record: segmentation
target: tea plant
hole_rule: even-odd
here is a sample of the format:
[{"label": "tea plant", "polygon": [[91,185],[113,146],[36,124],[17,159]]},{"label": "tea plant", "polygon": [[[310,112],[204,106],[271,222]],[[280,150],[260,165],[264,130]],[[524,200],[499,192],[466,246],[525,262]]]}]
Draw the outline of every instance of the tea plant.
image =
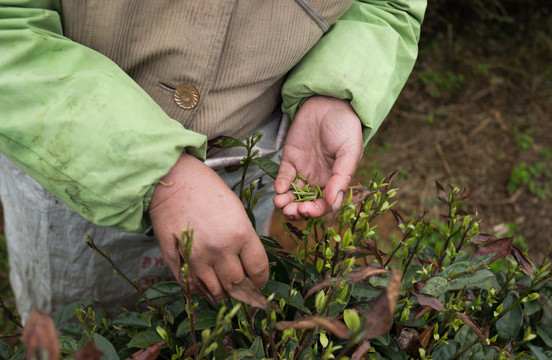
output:
[{"label": "tea plant", "polygon": [[[247,278],[227,289],[231,297],[216,303],[205,289],[203,297],[190,296],[190,283],[200,286],[189,272],[187,264],[194,239],[192,229],[185,230],[178,245],[182,270],[182,281],[157,284],[142,294],[148,306],[141,311],[125,311],[112,319],[90,305],[72,304],[55,317],[55,322],[60,332],[59,344],[62,355],[83,359],[100,351],[108,358],[169,359],[462,359],[549,359],[552,355],[552,300],[549,265],[534,266],[522,251],[513,244],[513,237],[499,238],[479,232],[479,220],[464,211],[462,206],[470,194],[453,187],[448,191],[437,182],[437,196],[446,210],[441,227],[426,221],[423,214],[407,222],[393,207],[396,191],[391,186],[397,172],[387,178],[351,187],[347,198],[339,211],[327,219],[309,219],[303,228],[290,223],[283,224],[297,247],[293,253],[285,253],[275,239],[261,237],[270,261],[270,279],[262,289],[256,289]],[[384,247],[376,242],[377,229],[373,220],[392,211],[402,235]],[[257,163],[251,143],[247,141],[248,155],[241,164]],[[23,351],[6,356],[15,359],[22,358]],[[244,196],[246,206],[255,204]],[[256,199],[250,187],[249,199]],[[77,322],[65,322],[76,315]],[[26,339],[27,346],[37,343]]]}]

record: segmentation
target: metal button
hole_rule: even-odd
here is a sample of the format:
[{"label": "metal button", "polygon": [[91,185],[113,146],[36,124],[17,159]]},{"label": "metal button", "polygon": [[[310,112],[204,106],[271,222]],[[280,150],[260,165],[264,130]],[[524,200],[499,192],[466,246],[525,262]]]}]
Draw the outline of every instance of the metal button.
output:
[{"label": "metal button", "polygon": [[175,88],[173,95],[174,99],[178,106],[188,110],[195,108],[198,105],[200,96],[198,90],[193,86],[187,83],[182,83]]}]

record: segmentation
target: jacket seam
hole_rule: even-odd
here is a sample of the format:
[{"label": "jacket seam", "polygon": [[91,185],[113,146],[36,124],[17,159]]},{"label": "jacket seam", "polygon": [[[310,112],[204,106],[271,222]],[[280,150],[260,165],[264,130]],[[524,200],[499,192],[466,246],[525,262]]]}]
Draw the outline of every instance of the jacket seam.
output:
[{"label": "jacket seam", "polygon": [[322,30],[325,33],[329,30],[330,26],[327,22],[309,1],[310,0],[295,0],[311,18],[311,19],[317,23],[317,24]]}]

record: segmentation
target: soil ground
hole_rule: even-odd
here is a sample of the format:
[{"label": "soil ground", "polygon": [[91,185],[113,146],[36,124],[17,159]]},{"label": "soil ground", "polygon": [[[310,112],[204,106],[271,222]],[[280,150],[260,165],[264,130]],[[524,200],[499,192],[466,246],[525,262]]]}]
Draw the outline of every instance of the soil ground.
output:
[{"label": "soil ground", "polygon": [[[524,11],[512,10],[506,17],[500,8],[487,9],[438,4],[433,7],[430,1],[421,37],[419,58],[412,74],[393,109],[366,149],[355,179],[361,183],[377,174],[381,178],[399,169],[401,176],[392,184],[400,189],[397,196],[399,212],[407,219],[428,210],[427,218],[440,218],[434,182],[474,190],[466,204],[471,212],[476,212],[480,219],[482,232],[503,236],[517,234],[517,242],[528,246],[530,257],[537,261],[541,260],[552,242],[549,231],[552,227],[552,17],[551,9],[528,6]],[[280,229],[283,217],[276,213],[271,234],[285,239]],[[383,235],[396,226],[391,215],[381,226]]]}]

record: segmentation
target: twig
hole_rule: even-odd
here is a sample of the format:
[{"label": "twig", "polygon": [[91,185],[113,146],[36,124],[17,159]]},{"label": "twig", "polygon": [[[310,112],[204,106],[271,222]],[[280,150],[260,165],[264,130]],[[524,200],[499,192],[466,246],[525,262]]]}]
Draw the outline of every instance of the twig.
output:
[{"label": "twig", "polygon": [[115,271],[115,273],[121,277],[126,281],[141,295],[143,299],[147,302],[148,306],[157,311],[155,304],[153,303],[137,285],[135,281],[130,280],[119,268],[112,260],[106,252],[98,248],[95,244],[92,238],[87,232],[83,230],[84,233],[87,239],[87,245],[90,247],[108,261]]},{"label": "twig", "polygon": [[0,306],[6,313],[10,321],[17,325],[18,327],[22,328],[23,326],[19,320],[17,315],[12,312],[5,304],[2,297],[0,297]]}]

